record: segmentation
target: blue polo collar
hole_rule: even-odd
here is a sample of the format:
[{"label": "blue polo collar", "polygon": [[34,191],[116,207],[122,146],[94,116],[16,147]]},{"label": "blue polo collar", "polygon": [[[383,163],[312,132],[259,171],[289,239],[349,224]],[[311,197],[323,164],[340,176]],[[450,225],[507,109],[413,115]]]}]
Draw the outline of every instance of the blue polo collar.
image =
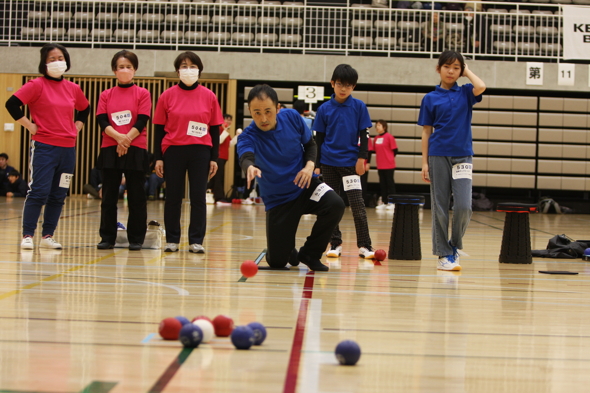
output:
[{"label": "blue polo collar", "polygon": [[331,99],[335,105],[344,106],[351,106],[352,104],[352,98],[353,100],[352,94],[346,99],[344,103],[339,103],[335,98],[335,94],[331,94]]},{"label": "blue polo collar", "polygon": [[451,89],[448,90],[441,87],[439,86],[441,85],[437,85],[435,89],[438,92],[445,92],[445,93],[450,91],[454,91],[455,92],[460,91],[460,88],[456,81],[454,85]]}]

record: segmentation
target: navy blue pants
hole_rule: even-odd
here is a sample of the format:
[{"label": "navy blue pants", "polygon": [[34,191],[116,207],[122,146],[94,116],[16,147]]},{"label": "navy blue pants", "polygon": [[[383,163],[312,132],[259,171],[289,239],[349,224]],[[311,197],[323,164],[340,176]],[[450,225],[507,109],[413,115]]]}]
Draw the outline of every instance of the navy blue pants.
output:
[{"label": "navy blue pants", "polygon": [[73,175],[75,167],[76,153],[75,147],[60,147],[32,141],[30,159],[30,189],[25,201],[23,213],[23,236],[34,236],[42,207],[45,206],[42,231],[42,236],[54,235],[69,187],[60,187],[63,173]]}]

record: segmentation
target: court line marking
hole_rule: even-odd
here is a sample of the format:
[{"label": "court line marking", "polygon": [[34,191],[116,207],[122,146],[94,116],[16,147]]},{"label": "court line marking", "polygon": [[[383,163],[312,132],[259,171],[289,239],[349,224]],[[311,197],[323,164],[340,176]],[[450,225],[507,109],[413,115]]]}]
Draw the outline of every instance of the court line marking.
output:
[{"label": "court line marking", "polygon": [[297,385],[298,374],[301,356],[309,303],[313,295],[314,275],[314,271],[309,271],[306,274],[298,317],[289,360],[283,393],[295,393]]},{"label": "court line marking", "polygon": [[190,355],[194,348],[183,348],[179,354],[172,362],[160,377],[155,383],[148,391],[148,393],[159,393],[163,391],[169,382],[174,376],[178,370]]},{"label": "court line marking", "polygon": [[[256,266],[257,264],[258,266],[262,259],[266,254],[267,249],[265,248],[259,255],[255,260]],[[237,281],[240,282],[245,282],[247,279],[247,277],[243,276]]]},{"label": "court line marking", "polygon": [[81,269],[97,263],[104,260],[112,257],[118,253],[123,252],[123,249],[121,251],[109,254],[82,264],[71,268],[56,274],[52,275],[34,283],[29,284],[22,287],[18,289],[7,292],[0,295],[0,301],[6,299],[11,296],[19,294],[28,289],[34,288],[46,282],[52,281],[67,274]]},{"label": "court line marking", "polygon": [[153,333],[151,333],[147,335],[141,342],[142,343],[147,343],[157,334]]}]

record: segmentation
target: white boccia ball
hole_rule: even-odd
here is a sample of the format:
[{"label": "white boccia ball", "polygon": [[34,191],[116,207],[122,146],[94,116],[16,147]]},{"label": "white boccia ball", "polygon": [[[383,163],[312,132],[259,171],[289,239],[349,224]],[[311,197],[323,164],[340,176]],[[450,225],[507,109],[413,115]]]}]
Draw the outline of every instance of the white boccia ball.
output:
[{"label": "white boccia ball", "polygon": [[204,319],[201,319],[194,321],[193,324],[201,328],[201,329],[203,333],[203,338],[202,342],[204,343],[208,343],[214,336],[214,328],[212,323]]}]

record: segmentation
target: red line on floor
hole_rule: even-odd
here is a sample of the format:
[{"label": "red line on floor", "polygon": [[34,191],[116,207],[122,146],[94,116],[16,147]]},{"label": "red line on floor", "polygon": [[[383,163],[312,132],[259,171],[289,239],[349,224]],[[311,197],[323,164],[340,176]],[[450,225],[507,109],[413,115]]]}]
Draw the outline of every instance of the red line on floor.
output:
[{"label": "red line on floor", "polygon": [[296,389],[301,353],[302,348],[309,302],[312,297],[314,280],[314,272],[311,271],[306,274],[300,307],[295,330],[287,372],[283,393],[295,393]]}]

